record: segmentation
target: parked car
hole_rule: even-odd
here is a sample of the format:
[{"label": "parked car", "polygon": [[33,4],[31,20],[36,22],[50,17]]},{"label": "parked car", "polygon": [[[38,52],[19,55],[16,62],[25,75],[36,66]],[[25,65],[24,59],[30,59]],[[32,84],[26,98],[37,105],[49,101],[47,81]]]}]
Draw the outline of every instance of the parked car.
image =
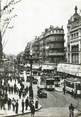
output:
[{"label": "parked car", "polygon": [[38,95],[39,98],[47,98],[47,93],[43,90],[39,90],[37,95]]},{"label": "parked car", "polygon": [[30,82],[31,79],[33,81],[34,79],[34,77],[31,78],[31,76],[27,76],[27,80],[25,81]]}]

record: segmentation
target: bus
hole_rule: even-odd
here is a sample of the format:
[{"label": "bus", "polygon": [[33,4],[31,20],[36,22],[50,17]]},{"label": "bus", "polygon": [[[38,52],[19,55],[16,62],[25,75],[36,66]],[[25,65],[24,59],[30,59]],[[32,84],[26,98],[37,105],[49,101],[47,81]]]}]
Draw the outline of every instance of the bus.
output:
[{"label": "bus", "polygon": [[48,78],[47,80],[46,78],[45,89],[48,90],[54,90],[54,86],[55,88],[54,83],[54,79],[52,78]]},{"label": "bus", "polygon": [[80,80],[77,78],[67,78],[67,80],[66,78],[64,82],[65,86],[65,90],[68,92],[72,94],[76,94],[77,96],[81,95],[81,80]]}]

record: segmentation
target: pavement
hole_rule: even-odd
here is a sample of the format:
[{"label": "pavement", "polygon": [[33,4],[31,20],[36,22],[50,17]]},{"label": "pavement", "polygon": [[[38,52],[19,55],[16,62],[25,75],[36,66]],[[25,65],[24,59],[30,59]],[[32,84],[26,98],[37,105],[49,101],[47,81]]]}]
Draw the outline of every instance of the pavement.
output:
[{"label": "pavement", "polygon": [[[26,98],[29,97],[29,91],[25,97],[21,96],[21,99],[19,98],[19,95],[17,93],[10,93],[8,92],[8,97],[12,100],[13,99],[13,96],[15,100],[18,100],[18,105],[20,105],[18,106],[18,114],[16,114],[15,110],[14,112],[11,104],[11,109],[10,110],[8,110],[8,104],[5,104],[5,109],[0,109],[0,117],[12,117],[12,116],[23,115],[23,114],[30,113],[31,111],[29,106],[27,110],[25,110],[25,108],[24,108],[24,113],[22,113],[22,105],[21,105],[22,104],[22,100],[24,100],[24,103]],[[20,86],[17,80],[15,81],[15,80],[11,81],[9,80],[9,84],[10,84],[10,86],[14,86],[14,83],[16,83],[18,88],[20,88]],[[29,83],[26,83],[26,74],[24,73],[24,79],[25,79],[24,86],[26,87],[26,86],[29,86]],[[40,110],[42,106],[38,103],[38,109],[35,109],[37,111]],[[36,98],[36,96],[34,96],[33,102],[34,101],[34,105],[35,105],[35,102],[37,98]],[[35,94],[34,94],[35,95]]]},{"label": "pavement", "polygon": [[[18,114],[15,113],[12,109],[12,107],[9,111],[8,109],[4,110],[2,110],[4,109],[0,110],[0,117],[13,117],[14,116],[27,114],[31,112],[29,106],[27,110],[24,110],[24,113],[22,113],[22,108],[20,106],[19,109]],[[34,109],[37,111],[40,110],[42,106],[39,104],[38,107],[38,109]]]},{"label": "pavement", "polygon": [[[25,103],[25,99],[28,97],[29,93],[23,98],[23,96],[21,96],[21,100],[18,95],[13,93],[14,94],[10,93],[12,94],[8,93],[8,97],[12,100],[14,96],[15,101],[16,100],[18,100],[18,105],[19,103],[18,110],[18,115],[24,115],[22,114],[30,113],[31,111],[30,112],[30,108],[29,106],[27,110],[26,111],[24,106],[24,113],[22,113],[22,104],[21,106],[22,102],[23,99]],[[8,110],[8,104],[5,104],[5,109],[3,109],[1,110],[0,108],[0,117],[9,117],[16,116],[17,114],[16,115],[15,110],[14,112],[11,104],[11,108],[12,109]],[[36,111],[41,109],[42,106],[39,104],[38,105],[38,109],[35,109]],[[34,106],[35,104],[35,102],[37,98],[35,96],[33,100],[34,102]]]}]

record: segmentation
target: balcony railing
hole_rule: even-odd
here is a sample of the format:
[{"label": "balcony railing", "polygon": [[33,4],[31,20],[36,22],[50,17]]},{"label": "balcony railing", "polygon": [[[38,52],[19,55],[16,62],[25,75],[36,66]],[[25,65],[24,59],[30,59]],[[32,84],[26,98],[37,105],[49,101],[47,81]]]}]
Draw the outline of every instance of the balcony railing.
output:
[{"label": "balcony railing", "polygon": [[65,53],[59,53],[61,52],[57,53],[49,53],[49,56],[64,56]]}]

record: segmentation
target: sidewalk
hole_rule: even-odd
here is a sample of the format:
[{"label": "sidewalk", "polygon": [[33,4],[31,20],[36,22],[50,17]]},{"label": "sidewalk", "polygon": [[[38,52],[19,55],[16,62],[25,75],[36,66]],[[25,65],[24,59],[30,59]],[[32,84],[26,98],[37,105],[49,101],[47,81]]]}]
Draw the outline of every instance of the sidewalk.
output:
[{"label": "sidewalk", "polygon": [[[11,107],[11,110],[6,109],[8,110],[0,110],[0,117],[10,117],[18,115],[24,115],[22,114],[30,113],[31,112],[29,106],[27,110],[24,110],[24,113],[22,113],[22,109],[20,103],[19,106],[19,110],[17,115],[12,109]],[[41,109],[42,107],[39,103],[38,108],[39,109],[34,109],[37,111]]]},{"label": "sidewalk", "polygon": [[55,87],[55,91],[62,92],[63,92],[63,87]]},{"label": "sidewalk", "polygon": [[[14,93],[8,93],[10,92],[7,93],[9,98],[12,100],[13,98],[17,101],[18,99],[18,105],[19,103],[18,110],[18,115],[21,115],[26,113],[30,113],[30,108],[29,106],[27,110],[25,110],[25,104],[24,107],[24,113],[22,113],[22,101],[23,99],[25,103],[26,98],[29,97],[29,90],[25,97],[24,98],[22,94],[21,96],[21,100],[19,97],[19,94],[12,92]],[[3,109],[1,110],[0,108],[0,117],[11,117],[17,115],[15,111],[13,111],[12,105],[11,103],[11,107],[9,111],[8,108],[8,104],[5,104],[5,109]],[[39,103],[38,105],[38,109],[36,109],[36,111],[40,109],[41,109],[41,105]],[[9,83],[11,84],[9,85],[13,86],[14,85],[14,81]],[[20,87],[19,83],[17,82],[16,81],[17,87]],[[25,87],[28,86],[28,85],[29,84],[24,82]],[[36,97],[34,97],[34,101],[33,99],[34,102],[34,106],[35,105]]]}]

